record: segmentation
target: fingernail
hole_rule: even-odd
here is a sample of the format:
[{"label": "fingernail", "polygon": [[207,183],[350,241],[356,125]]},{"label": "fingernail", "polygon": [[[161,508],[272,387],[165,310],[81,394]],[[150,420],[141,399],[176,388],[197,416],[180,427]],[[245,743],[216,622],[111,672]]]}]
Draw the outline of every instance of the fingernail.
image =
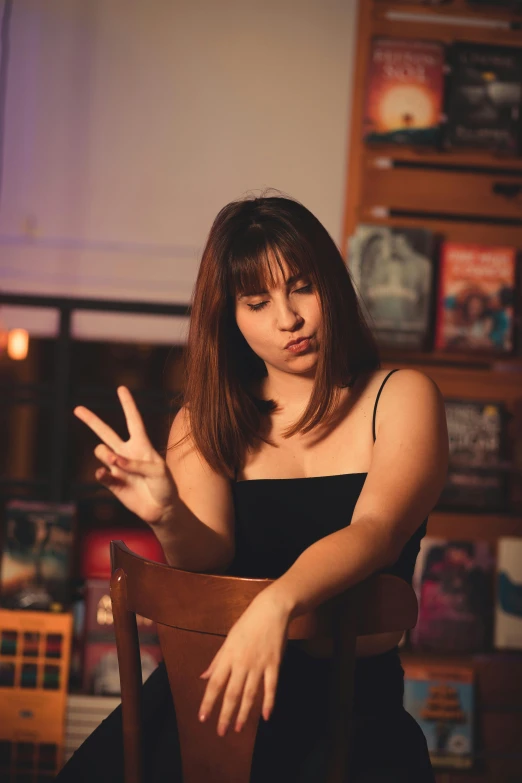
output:
[{"label": "fingernail", "polygon": [[239,732],[242,730],[243,724],[244,723],[238,722],[237,722],[235,727],[235,731],[238,732]]},{"label": "fingernail", "polygon": [[200,713],[199,718],[200,722],[204,722],[206,719],[206,714],[202,713]]},{"label": "fingernail", "polygon": [[218,728],[218,735],[220,736],[224,736],[227,730],[228,726],[228,724],[220,724]]}]

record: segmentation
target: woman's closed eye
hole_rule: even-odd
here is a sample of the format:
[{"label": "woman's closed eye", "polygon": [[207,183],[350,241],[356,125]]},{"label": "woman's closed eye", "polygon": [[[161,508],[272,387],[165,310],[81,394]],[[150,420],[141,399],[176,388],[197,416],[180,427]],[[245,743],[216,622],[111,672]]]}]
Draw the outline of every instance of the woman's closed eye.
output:
[{"label": "woman's closed eye", "polygon": [[[290,293],[301,294],[307,294],[312,292],[312,284],[310,283],[295,289]],[[268,303],[268,300],[257,303],[248,303],[249,310],[256,311],[262,310]]]}]

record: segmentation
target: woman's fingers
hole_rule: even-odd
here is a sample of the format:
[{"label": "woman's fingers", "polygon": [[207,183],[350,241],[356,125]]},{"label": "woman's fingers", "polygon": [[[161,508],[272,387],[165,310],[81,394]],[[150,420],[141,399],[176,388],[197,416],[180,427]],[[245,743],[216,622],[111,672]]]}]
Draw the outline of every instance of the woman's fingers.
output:
[{"label": "woman's fingers", "polygon": [[[218,721],[217,732],[219,736],[224,736],[229,726],[232,719],[232,715],[236,712],[238,706],[245,691],[245,685],[249,674],[248,670],[242,670],[241,669],[232,672],[227,685],[223,699],[220,715]],[[250,673],[250,677],[256,676]],[[251,688],[249,688],[249,695],[251,692]]]},{"label": "woman's fingers", "polygon": [[111,472],[107,468],[103,467],[95,470],[95,476],[96,480],[105,486],[110,489],[116,487],[121,487],[125,484],[122,480],[111,474]]},{"label": "woman's fingers", "polygon": [[279,666],[274,667],[270,667],[265,670],[264,677],[264,695],[262,709],[263,719],[268,720],[272,712],[274,706],[279,672]]},{"label": "woman's fingers", "polygon": [[115,454],[115,459],[114,464],[128,473],[139,475],[148,478],[158,478],[164,476],[166,472],[164,461],[153,462],[146,460],[133,460]]},{"label": "woman's fingers", "polygon": [[118,456],[113,450],[109,448],[104,444],[98,444],[94,450],[95,457],[99,460],[106,466],[110,469],[116,462]]},{"label": "woman's fingers", "polygon": [[119,437],[110,427],[91,411],[83,406],[77,406],[74,410],[74,414],[82,421],[111,449],[116,452],[120,450],[123,445],[123,441]]},{"label": "woman's fingers", "polygon": [[223,689],[230,675],[230,667],[219,667],[214,670],[207,683],[204,696],[199,709],[199,718],[202,722],[206,720],[211,713],[218,695]]},{"label": "woman's fingers", "polygon": [[124,413],[130,437],[137,437],[144,438],[149,441],[142,418],[131,393],[128,388],[124,386],[119,386],[117,391]]},{"label": "woman's fingers", "polygon": [[246,722],[252,708],[259,686],[260,677],[253,672],[250,672],[246,680],[243,691],[243,695],[238,713],[235,724],[235,730],[240,731]]}]

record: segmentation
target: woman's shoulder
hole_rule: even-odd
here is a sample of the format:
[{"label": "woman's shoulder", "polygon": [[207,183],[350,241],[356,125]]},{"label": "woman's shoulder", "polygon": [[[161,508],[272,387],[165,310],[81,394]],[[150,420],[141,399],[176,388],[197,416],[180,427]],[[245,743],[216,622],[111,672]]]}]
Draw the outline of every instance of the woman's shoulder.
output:
[{"label": "woman's shoulder", "polygon": [[416,368],[380,368],[369,372],[358,377],[354,388],[358,388],[360,392],[375,396],[382,390],[386,389],[386,397],[409,399],[418,394],[437,393],[438,387],[431,377]]},{"label": "woman's shoulder", "polygon": [[375,396],[376,402],[378,397],[378,422],[393,420],[402,421],[410,426],[416,421],[436,418],[443,423],[445,422],[444,400],[438,386],[432,378],[423,372],[414,368],[401,368],[392,373],[390,369],[376,372],[371,382],[373,387],[372,392]]}]

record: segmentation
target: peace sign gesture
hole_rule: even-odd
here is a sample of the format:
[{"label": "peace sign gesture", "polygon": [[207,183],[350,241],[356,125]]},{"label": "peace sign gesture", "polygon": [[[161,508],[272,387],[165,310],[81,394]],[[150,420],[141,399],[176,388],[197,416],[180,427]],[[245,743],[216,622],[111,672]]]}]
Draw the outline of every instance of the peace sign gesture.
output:
[{"label": "peace sign gesture", "polygon": [[151,525],[157,524],[171,511],[176,495],[176,489],[169,469],[164,460],[152,447],[136,404],[129,390],[122,385],[116,390],[124,412],[130,438],[125,442],[104,422],[89,409],[79,406],[74,409],[74,414],[90,428],[103,441],[94,449],[94,454],[104,464],[95,473],[96,479],[109,488],[118,499],[132,512]]}]

